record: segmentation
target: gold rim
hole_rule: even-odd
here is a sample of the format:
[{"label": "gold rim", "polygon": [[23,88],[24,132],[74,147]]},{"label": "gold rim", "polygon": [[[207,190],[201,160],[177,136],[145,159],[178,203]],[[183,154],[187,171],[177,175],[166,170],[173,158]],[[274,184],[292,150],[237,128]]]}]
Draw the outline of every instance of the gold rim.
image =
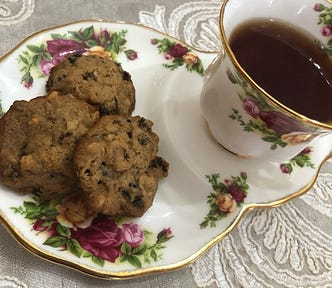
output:
[{"label": "gold rim", "polygon": [[[121,280],[139,277],[157,273],[168,272],[186,267],[205,254],[208,249],[209,249],[229,234],[238,224],[244,215],[249,211],[258,208],[269,208],[276,207],[289,201],[307,192],[314,184],[318,175],[322,165],[330,158],[332,157],[332,152],[321,162],[315,175],[307,185],[298,191],[290,195],[272,202],[263,204],[248,204],[244,206],[231,224],[225,230],[199,249],[198,251],[187,258],[174,264],[161,266],[151,267],[137,270],[118,272],[106,271],[102,271],[83,264],[78,264],[53,254],[47,252],[36,245],[30,242],[22,236],[18,229],[5,217],[0,212],[0,224],[4,226],[6,230],[10,233],[17,242],[30,252],[39,257],[50,262],[71,268],[94,277],[106,279],[110,280],[114,279]],[[3,60],[16,50],[27,41],[37,35],[56,29],[61,28],[80,23],[97,22],[101,22],[109,24],[124,24],[138,26],[144,28],[173,39],[188,46],[194,50],[203,54],[214,54],[218,52],[204,52],[190,46],[179,40],[164,33],[160,32],[155,29],[139,24],[124,22],[112,22],[101,20],[84,20],[45,29],[31,35],[23,40],[10,51],[0,58],[0,62]]]},{"label": "gold rim", "polygon": [[293,116],[299,120],[306,122],[313,126],[325,129],[332,129],[332,124],[325,123],[315,120],[309,118],[299,113],[284,105],[280,102],[275,99],[255,82],[246,72],[239,63],[236,58],[231,48],[228,43],[228,39],[226,35],[225,29],[223,24],[224,16],[227,5],[231,0],[224,0],[222,4],[219,16],[219,25],[221,36],[222,45],[235,68],[236,68],[248,82],[271,102],[282,110]]}]

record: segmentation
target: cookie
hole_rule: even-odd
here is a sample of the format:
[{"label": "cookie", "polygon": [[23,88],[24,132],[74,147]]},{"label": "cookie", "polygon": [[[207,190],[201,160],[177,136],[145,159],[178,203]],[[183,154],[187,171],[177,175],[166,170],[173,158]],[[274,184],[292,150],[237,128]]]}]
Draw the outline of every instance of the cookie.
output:
[{"label": "cookie", "polygon": [[62,224],[67,224],[68,228],[72,225],[78,225],[84,223],[84,227],[89,220],[96,216],[96,213],[89,208],[86,201],[84,193],[80,190],[77,191],[66,195],[61,198],[61,202],[56,206],[57,213],[58,211],[57,219],[61,221]]},{"label": "cookie", "polygon": [[135,89],[129,73],[123,70],[121,66],[108,58],[91,55],[89,56],[73,56],[66,59],[58,65],[52,68],[46,87],[47,91],[58,91],[63,94],[71,94],[78,98],[87,102],[97,107],[102,114],[111,114],[130,115],[134,109],[135,105]]},{"label": "cookie", "polygon": [[95,107],[77,99],[69,94],[60,96],[55,91],[49,95],[37,97],[29,101],[15,101],[7,112],[0,119],[0,180],[5,184],[15,190],[24,193],[37,192],[45,199],[53,197],[59,194],[75,191],[78,185],[72,165],[72,155],[77,142],[94,124],[99,117],[99,113]]},{"label": "cookie", "polygon": [[88,204],[92,210],[106,215],[117,216],[141,217],[152,204],[158,185],[158,181],[167,176],[168,170],[168,163],[162,158],[157,156],[159,138],[152,130],[152,121],[136,116],[107,115],[99,119],[98,121],[79,142],[76,147],[73,158],[73,164],[77,174],[81,188],[86,193]]}]

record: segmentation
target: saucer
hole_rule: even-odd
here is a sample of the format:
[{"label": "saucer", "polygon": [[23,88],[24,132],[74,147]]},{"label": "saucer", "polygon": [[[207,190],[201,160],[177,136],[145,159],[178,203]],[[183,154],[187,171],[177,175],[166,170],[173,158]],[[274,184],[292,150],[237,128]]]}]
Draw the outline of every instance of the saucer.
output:
[{"label": "saucer", "polygon": [[[136,90],[136,107],[132,115],[140,115],[153,121],[153,129],[159,136],[159,154],[170,163],[169,176],[161,181],[152,207],[140,218],[109,218],[99,215],[84,226],[75,227],[62,222],[57,199],[43,202],[34,194],[20,195],[4,186],[0,186],[0,218],[3,225],[15,239],[31,252],[48,260],[94,276],[109,279],[128,278],[172,270],[184,267],[202,255],[211,247],[226,236],[239,222],[249,209],[273,207],[284,203],[304,193],[312,187],[322,164],[330,157],[332,146],[332,135],[319,139],[295,157],[284,163],[241,158],[231,154],[219,146],[210,135],[200,110],[200,94],[203,84],[205,70],[217,54],[199,51],[178,40],[149,28],[134,24],[97,21],[82,21],[38,32],[24,40],[14,49],[0,59],[0,113],[4,113],[15,100],[28,100],[46,93],[45,86],[49,70],[60,56],[95,51],[94,47],[98,46],[100,51],[109,55],[131,74]],[[105,245],[95,239],[109,240]],[[121,241],[112,241],[116,234]]]}]

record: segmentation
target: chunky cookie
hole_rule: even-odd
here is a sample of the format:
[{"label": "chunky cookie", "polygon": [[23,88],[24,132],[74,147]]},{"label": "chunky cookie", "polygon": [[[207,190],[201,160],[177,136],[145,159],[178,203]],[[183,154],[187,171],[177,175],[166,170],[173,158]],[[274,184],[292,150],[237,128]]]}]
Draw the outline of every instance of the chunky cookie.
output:
[{"label": "chunky cookie", "polygon": [[98,121],[79,142],[74,153],[73,162],[79,181],[81,187],[86,194],[89,207],[95,211],[106,215],[136,217],[142,216],[147,209],[151,206],[156,192],[159,180],[167,176],[168,170],[168,163],[162,158],[157,156],[159,138],[152,130],[152,122],[142,117],[136,116],[107,115],[99,119]]},{"label": "chunky cookie", "polygon": [[77,142],[94,124],[99,117],[99,113],[95,107],[77,99],[69,94],[60,96],[55,91],[49,95],[37,97],[29,101],[15,101],[8,111],[0,119],[0,181],[17,191],[22,193],[39,192],[43,198],[53,197],[59,194],[75,191],[77,187],[77,179],[72,164],[72,154]]},{"label": "chunky cookie", "polygon": [[114,62],[110,58],[95,56],[73,56],[66,59],[58,65],[52,68],[46,87],[47,91],[58,91],[63,94],[69,93],[82,100],[86,101],[90,104],[97,106],[102,115],[107,114],[113,114],[130,115],[134,109],[135,105],[135,89],[130,74],[122,69],[120,65]]}]

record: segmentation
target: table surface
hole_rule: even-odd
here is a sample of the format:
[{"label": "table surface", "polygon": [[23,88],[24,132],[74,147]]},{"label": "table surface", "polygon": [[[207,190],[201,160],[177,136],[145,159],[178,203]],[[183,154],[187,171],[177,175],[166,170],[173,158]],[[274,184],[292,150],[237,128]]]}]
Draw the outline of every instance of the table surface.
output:
[{"label": "table surface", "polygon": [[[252,211],[243,218],[237,228],[194,263],[180,270],[121,281],[97,279],[62,266],[50,263],[33,255],[20,246],[7,232],[4,228],[0,226],[0,288],[9,287],[155,287],[304,287],[332,287],[332,192],[332,176],[329,172],[332,168],[332,162],[328,161],[323,166],[315,184],[307,193],[277,208]],[[93,1],[81,0],[56,0],[52,1],[34,0],[0,0],[0,57],[15,47],[17,43],[34,32],[47,28],[80,20],[93,19],[104,19],[112,22],[121,21],[140,23],[160,30],[204,51],[216,51],[220,48],[218,26],[218,17],[221,1],[147,0],[143,1],[135,0],[97,0]]]}]

